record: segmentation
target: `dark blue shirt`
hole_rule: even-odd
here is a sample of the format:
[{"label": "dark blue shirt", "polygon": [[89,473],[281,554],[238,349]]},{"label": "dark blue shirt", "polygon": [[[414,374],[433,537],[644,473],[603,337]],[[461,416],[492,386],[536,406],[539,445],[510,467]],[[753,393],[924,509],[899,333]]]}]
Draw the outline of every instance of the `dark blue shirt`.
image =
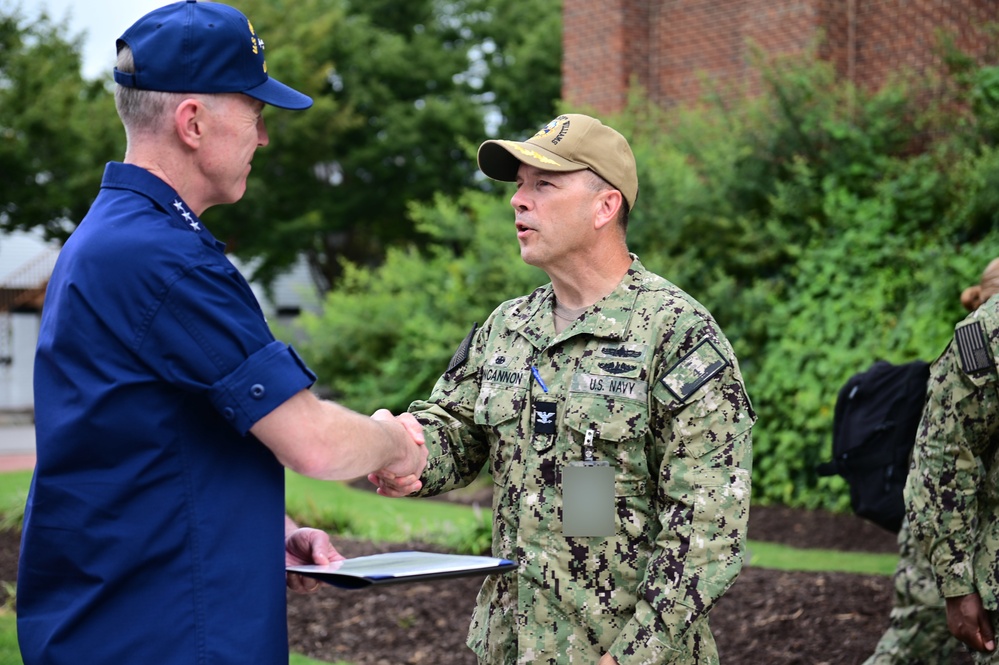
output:
[{"label": "dark blue shirt", "polygon": [[268,448],[247,432],[254,423],[316,379],[291,347],[274,339],[251,289],[209,232],[170,186],[141,168],[111,162],[91,210],[65,244],[48,285],[37,349],[34,375],[37,464],[26,507],[18,581],[18,635],[25,665],[73,663],[287,663],[288,655],[284,561],[284,469]]}]

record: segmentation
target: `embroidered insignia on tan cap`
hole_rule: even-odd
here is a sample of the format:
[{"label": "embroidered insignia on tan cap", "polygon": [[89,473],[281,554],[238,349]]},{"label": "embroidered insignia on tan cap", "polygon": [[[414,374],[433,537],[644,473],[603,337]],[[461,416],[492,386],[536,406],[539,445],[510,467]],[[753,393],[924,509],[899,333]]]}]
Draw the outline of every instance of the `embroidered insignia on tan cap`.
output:
[{"label": "embroidered insignia on tan cap", "polygon": [[482,142],[477,153],[478,168],[488,177],[502,181],[515,182],[520,164],[528,164],[546,171],[567,172],[589,169],[621,192],[630,209],[634,208],[638,192],[637,165],[629,143],[619,132],[593,117],[581,114],[563,114],[553,120],[525,141],[495,139]]}]

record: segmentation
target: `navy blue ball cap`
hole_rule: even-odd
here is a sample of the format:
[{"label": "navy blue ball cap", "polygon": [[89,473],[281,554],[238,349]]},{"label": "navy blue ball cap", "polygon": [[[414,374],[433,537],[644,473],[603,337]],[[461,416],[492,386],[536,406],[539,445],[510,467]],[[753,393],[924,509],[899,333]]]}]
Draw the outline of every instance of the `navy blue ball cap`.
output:
[{"label": "navy blue ball cap", "polygon": [[135,73],[124,73],[115,68],[114,79],[121,86],[154,91],[211,94],[224,93],[242,93],[276,107],[299,110],[311,107],[313,99],[268,76],[264,54],[265,44],[246,17],[239,11],[223,3],[183,0],[151,11],[127,29],[118,41],[118,48],[127,45],[133,53]]}]

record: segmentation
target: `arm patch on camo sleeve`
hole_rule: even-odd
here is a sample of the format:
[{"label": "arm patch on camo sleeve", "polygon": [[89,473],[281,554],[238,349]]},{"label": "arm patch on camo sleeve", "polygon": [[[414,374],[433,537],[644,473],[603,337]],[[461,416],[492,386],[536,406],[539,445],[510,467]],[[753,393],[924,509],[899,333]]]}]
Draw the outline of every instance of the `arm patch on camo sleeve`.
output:
[{"label": "arm patch on camo sleeve", "polygon": [[975,374],[991,367],[993,363],[986,341],[983,328],[980,321],[973,321],[967,324],[958,326],[954,332],[963,371],[967,374]]},{"label": "arm patch on camo sleeve", "polygon": [[684,402],[702,386],[724,369],[729,363],[727,359],[710,339],[704,339],[668,370],[664,376],[660,379],[660,383],[681,402]]},{"label": "arm patch on camo sleeve", "polygon": [[449,373],[458,368],[466,362],[468,358],[469,349],[477,328],[477,322],[473,324],[470,331],[461,343],[453,356],[445,373]]}]

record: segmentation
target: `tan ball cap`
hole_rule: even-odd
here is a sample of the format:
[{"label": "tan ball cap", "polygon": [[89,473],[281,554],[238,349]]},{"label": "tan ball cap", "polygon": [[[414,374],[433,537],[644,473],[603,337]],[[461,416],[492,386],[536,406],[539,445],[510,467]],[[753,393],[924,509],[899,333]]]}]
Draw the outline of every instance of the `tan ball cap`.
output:
[{"label": "tan ball cap", "polygon": [[556,172],[567,172],[590,169],[620,191],[632,210],[638,194],[637,170],[634,155],[627,141],[621,134],[592,117],[580,114],[565,114],[559,116],[526,141],[489,140],[480,145],[477,156],[479,168],[487,176],[495,180],[514,182],[521,163]]}]

